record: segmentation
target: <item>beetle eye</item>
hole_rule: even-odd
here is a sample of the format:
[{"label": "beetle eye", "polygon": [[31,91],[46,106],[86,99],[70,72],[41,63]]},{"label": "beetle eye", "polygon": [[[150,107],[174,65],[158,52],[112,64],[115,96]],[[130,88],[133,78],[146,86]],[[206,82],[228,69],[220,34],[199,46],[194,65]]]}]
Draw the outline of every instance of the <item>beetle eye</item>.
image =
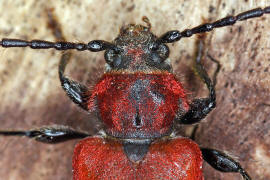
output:
[{"label": "beetle eye", "polygon": [[104,57],[107,63],[112,67],[116,67],[120,65],[121,63],[121,59],[122,59],[120,54],[120,50],[116,49],[109,49],[105,51]]},{"label": "beetle eye", "polygon": [[150,45],[149,48],[151,52],[151,58],[153,61],[153,62],[157,63],[161,63],[167,59],[169,55],[169,50],[168,46],[164,44],[154,43]]}]

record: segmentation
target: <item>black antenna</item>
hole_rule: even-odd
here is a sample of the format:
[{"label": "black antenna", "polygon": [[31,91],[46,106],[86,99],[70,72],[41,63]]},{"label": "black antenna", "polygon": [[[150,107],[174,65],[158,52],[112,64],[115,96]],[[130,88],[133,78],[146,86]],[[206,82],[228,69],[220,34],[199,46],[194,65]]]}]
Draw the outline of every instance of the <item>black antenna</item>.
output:
[{"label": "black antenna", "polygon": [[187,29],[181,32],[180,32],[177,30],[168,31],[168,32],[164,34],[159,38],[159,42],[164,43],[172,43],[177,41],[184,37],[189,37],[195,34],[207,32],[211,31],[215,28],[221,28],[219,27],[229,26],[234,24],[238,21],[248,20],[246,19],[248,19],[262,16],[263,14],[270,13],[270,6],[267,7],[263,9],[262,8],[258,8],[241,13],[235,16],[229,16],[216,21],[213,23],[208,23],[202,24],[198,26],[191,29]]}]

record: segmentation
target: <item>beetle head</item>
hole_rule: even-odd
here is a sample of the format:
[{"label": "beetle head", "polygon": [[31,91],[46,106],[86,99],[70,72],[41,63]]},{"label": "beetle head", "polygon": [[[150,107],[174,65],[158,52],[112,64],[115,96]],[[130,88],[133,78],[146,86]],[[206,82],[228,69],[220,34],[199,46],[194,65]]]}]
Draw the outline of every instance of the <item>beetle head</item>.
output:
[{"label": "beetle head", "polygon": [[107,71],[122,71],[135,72],[139,71],[148,72],[152,72],[157,70],[164,71],[171,71],[171,67],[170,63],[168,59],[169,54],[169,50],[168,46],[158,41],[158,38],[150,31],[151,25],[146,17],[143,17],[143,21],[147,23],[147,26],[133,24],[129,24],[121,28],[119,35],[113,42],[115,46],[114,48],[107,49],[105,53],[105,58],[108,65]]}]

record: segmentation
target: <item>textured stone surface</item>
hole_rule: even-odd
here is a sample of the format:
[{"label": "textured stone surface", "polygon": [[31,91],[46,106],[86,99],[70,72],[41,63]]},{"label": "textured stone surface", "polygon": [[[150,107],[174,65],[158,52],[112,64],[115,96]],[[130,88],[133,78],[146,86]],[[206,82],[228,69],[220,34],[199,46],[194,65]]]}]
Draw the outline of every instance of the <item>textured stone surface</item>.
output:
[{"label": "textured stone surface", "polygon": [[[210,147],[229,152],[236,157],[255,180],[265,180],[270,179],[270,156],[269,152],[270,146],[270,84],[269,80],[270,50],[269,15],[263,16],[265,17],[238,23],[234,26],[221,29],[207,34],[206,49],[210,54],[221,62],[222,68],[218,77],[217,92],[217,109],[201,123],[196,135],[196,139],[200,145]],[[150,20],[154,31],[158,36],[168,30],[177,29],[182,30],[193,27],[208,19],[213,21],[230,14],[234,14],[260,6],[270,5],[266,0],[254,1],[213,0],[189,1],[180,0],[170,1],[112,1],[98,0],[86,1],[18,0],[14,1],[6,0],[0,2],[0,38],[5,37],[12,38],[56,40],[47,24],[49,21],[47,13],[50,8],[58,20],[68,41],[85,42],[95,39],[113,40],[117,35],[120,27],[124,24],[131,23],[141,23],[141,16],[146,15]],[[82,111],[70,102],[63,92],[58,81],[57,66],[61,53],[54,50],[33,50],[26,48],[14,48],[12,49],[0,49],[0,117],[1,129],[26,129],[51,124],[62,124],[94,132],[98,129],[95,118]],[[49,145],[38,143],[28,139],[11,137],[7,138],[0,137],[0,175],[1,179],[19,180],[24,179],[33,180],[46,179],[65,180],[72,178],[71,157],[76,140],[58,145]],[[171,56],[176,72],[184,83],[191,94],[190,98],[206,95],[206,88],[193,76],[190,64],[194,55],[194,48],[196,36],[171,45]],[[104,62],[102,53],[82,53],[74,52],[73,61],[68,68],[68,73],[75,79],[91,84],[102,74]],[[205,178],[208,180],[225,179],[231,180],[242,179],[238,174],[222,174],[205,165]],[[207,61],[207,69],[213,73],[214,66]]]}]

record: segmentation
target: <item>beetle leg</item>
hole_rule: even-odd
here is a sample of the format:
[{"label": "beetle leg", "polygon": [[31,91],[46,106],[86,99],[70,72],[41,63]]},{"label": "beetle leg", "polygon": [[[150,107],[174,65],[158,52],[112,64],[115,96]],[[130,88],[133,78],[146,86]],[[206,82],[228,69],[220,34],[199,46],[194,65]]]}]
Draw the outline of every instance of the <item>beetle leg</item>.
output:
[{"label": "beetle leg", "polygon": [[212,149],[205,148],[201,148],[203,159],[215,169],[222,172],[237,172],[241,174],[244,179],[245,180],[251,180],[250,176],[247,173],[240,165],[238,162],[237,162],[231,157],[222,152]]},{"label": "beetle leg", "polygon": [[62,55],[59,65],[59,76],[62,87],[65,91],[71,100],[85,110],[89,110],[88,105],[87,107],[87,102],[89,99],[91,95],[89,93],[89,89],[85,86],[75,81],[71,80],[64,75],[64,73],[66,66],[70,59],[71,55],[71,53],[66,53]]},{"label": "beetle leg", "polygon": [[209,55],[207,56],[209,57],[211,61],[215,62],[217,64],[217,68],[214,74],[213,81],[211,80],[206,71],[201,63],[203,47],[203,43],[201,39],[198,48],[198,52],[197,56],[195,60],[195,66],[194,66],[196,73],[203,81],[206,85],[209,91],[209,96],[206,98],[202,98],[196,99],[191,102],[189,111],[181,117],[180,118],[180,123],[185,124],[191,124],[196,123],[205,118],[208,113],[209,113],[215,108],[216,104],[216,97],[215,90],[216,78],[220,69],[220,65],[218,61],[217,61]]},{"label": "beetle leg", "polygon": [[74,139],[79,139],[84,138],[91,135],[88,134],[83,132],[80,132],[69,127],[60,125],[55,125],[53,126],[48,126],[37,129],[35,129],[27,131],[16,131],[18,130],[13,131],[3,130],[5,131],[0,130],[0,135],[7,136],[24,136],[35,139],[35,140],[40,142],[54,144],[54,143],[58,143]]}]

